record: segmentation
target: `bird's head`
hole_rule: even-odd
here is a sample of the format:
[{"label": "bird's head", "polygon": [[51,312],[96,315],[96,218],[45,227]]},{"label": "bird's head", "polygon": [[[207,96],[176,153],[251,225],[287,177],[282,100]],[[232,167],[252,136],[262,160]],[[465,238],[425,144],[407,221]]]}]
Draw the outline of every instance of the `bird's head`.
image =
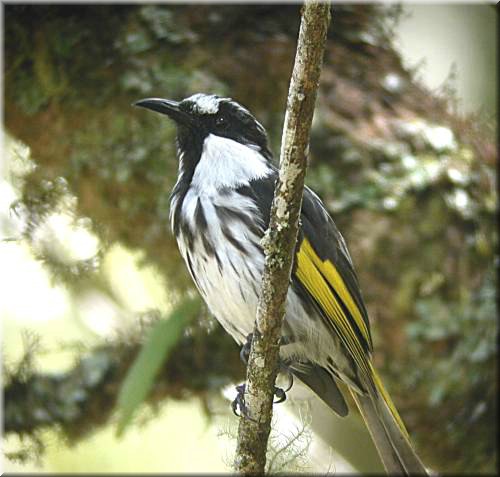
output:
[{"label": "bird's head", "polygon": [[199,93],[191,96],[181,101],[176,101],[158,98],[148,98],[137,101],[134,105],[158,112],[167,116],[176,123],[178,131],[178,146],[181,154],[201,152],[205,139],[211,135],[231,140],[257,151],[267,159],[271,159],[271,154],[268,147],[268,139],[265,129],[249,111],[238,103],[229,98]]}]

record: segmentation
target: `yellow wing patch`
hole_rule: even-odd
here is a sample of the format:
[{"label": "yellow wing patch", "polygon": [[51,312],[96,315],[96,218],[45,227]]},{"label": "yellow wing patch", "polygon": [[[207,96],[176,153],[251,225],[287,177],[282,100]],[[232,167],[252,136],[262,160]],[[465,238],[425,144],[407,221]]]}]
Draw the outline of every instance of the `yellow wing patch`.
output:
[{"label": "yellow wing patch", "polygon": [[[319,258],[308,240],[304,237],[297,255],[297,264],[296,275],[299,280],[320,306],[338,333],[339,337],[345,345],[360,368],[365,372],[366,376],[370,376],[371,372],[365,351],[353,326],[356,326],[367,343],[371,344],[368,328],[360,312],[340,275],[332,263],[328,260],[324,261]],[[352,319],[346,315],[336,297],[332,292],[331,288],[333,288],[351,315]]]},{"label": "yellow wing patch", "polygon": [[[365,351],[353,326],[357,327],[365,340],[371,347],[371,341],[367,325],[339,273],[333,264],[328,260],[324,261],[319,258],[308,240],[304,238],[297,255],[297,263],[296,276],[306,289],[314,298],[330,321],[342,341],[360,369],[364,374],[375,386],[380,396],[384,400],[404,435],[408,436],[407,431],[391,399]],[[343,309],[332,292],[333,288],[349,313],[350,317],[346,316]]]}]

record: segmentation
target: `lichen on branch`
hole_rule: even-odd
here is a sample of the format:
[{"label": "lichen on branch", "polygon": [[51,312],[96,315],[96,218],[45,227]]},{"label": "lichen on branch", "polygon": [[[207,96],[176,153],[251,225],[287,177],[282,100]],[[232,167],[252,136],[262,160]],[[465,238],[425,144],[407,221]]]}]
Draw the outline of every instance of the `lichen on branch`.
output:
[{"label": "lichen on branch", "polygon": [[279,179],[276,185],[269,226],[264,239],[265,263],[255,326],[247,371],[247,381],[245,401],[250,419],[241,418],[234,467],[236,471],[245,474],[262,474],[265,469],[267,444],[271,426],[273,391],[278,369],[279,345],[292,264],[292,256],[297,239],[298,223],[306,171],[309,137],[330,16],[329,4],[311,1],[306,1],[303,8],[295,61],[289,91],[282,138]]}]

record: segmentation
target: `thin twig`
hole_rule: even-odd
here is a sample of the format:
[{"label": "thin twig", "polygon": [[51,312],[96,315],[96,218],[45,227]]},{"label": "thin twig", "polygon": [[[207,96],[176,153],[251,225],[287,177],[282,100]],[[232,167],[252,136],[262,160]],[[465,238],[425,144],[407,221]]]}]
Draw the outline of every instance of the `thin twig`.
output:
[{"label": "thin twig", "polygon": [[292,254],[295,249],[307,161],[308,144],[329,20],[329,4],[306,0],[303,10],[295,60],[289,91],[281,146],[279,179],[276,185],[269,227],[263,240],[263,245],[266,257],[255,326],[248,364],[245,402],[251,419],[240,419],[234,468],[238,472],[246,474],[264,474],[267,445],[271,426],[273,391],[278,368],[279,344],[292,263]]}]

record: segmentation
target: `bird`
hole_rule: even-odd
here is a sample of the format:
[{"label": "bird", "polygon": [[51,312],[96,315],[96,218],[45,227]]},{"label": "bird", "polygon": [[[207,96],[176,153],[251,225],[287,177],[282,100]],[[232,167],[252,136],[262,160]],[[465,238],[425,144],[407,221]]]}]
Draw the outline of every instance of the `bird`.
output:
[{"label": "bird", "polygon": [[[177,132],[176,141],[178,164],[178,176],[170,197],[170,226],[191,277],[208,308],[224,328],[243,349],[248,346],[254,326],[264,263],[264,253],[261,242],[268,226],[275,185],[279,172],[274,162],[266,130],[248,109],[233,99],[213,94],[197,93],[179,101],[160,98],[147,98],[136,101],[134,105],[165,115],[176,124]],[[373,345],[368,315],[353,262],[344,239],[318,195],[305,185],[290,283],[286,300],[280,351],[280,361],[292,375],[304,383],[339,416],[346,416],[350,411],[338,383],[343,383],[350,392],[367,426],[386,471],[390,474],[428,474],[415,450],[403,422],[372,362]]]}]

